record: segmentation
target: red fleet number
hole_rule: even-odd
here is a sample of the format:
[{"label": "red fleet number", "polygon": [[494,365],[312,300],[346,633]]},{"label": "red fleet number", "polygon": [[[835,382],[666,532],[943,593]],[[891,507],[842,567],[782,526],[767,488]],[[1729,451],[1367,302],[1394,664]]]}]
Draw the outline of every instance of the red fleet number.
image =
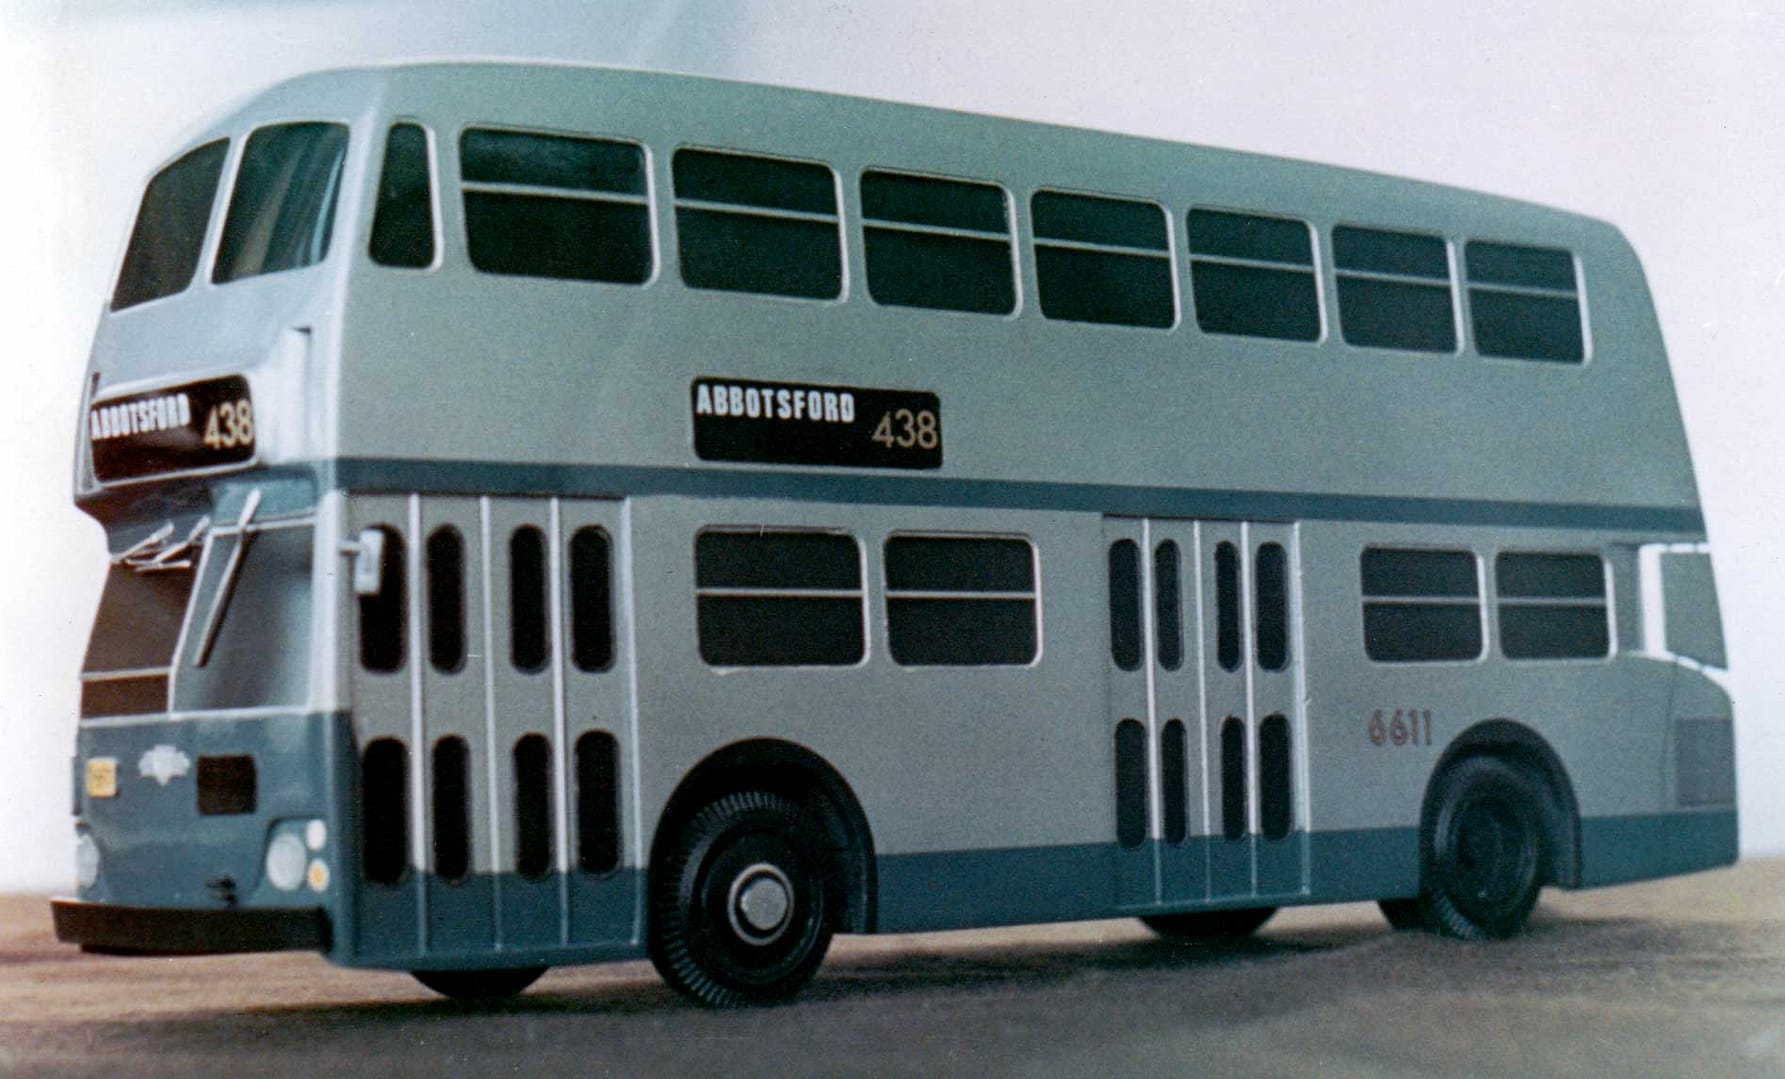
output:
[{"label": "red fleet number", "polygon": [[1430,746],[1432,742],[1432,712],[1428,709],[1378,709],[1373,711],[1366,727],[1366,733],[1373,746]]}]

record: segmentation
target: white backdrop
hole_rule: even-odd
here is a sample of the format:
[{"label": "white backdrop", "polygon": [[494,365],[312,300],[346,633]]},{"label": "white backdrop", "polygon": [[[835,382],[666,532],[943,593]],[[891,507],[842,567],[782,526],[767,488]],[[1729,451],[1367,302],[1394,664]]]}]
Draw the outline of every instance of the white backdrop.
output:
[{"label": "white backdrop", "polygon": [[1785,496],[1785,426],[1775,417],[1785,380],[1785,10],[1767,0],[1607,0],[1569,5],[1493,0],[1461,13],[1417,0],[1191,0],[1083,5],[928,0],[621,3],[160,3],[154,16],[129,0],[0,0],[0,311],[9,345],[0,350],[0,384],[9,387],[0,440],[0,889],[65,888],[70,880],[69,773],[80,657],[104,568],[100,529],[71,508],[68,491],[81,366],[144,179],[196,123],[266,84],[309,69],[406,58],[539,57],[705,73],[1254,150],[1458,184],[1588,212],[1621,226],[1645,260],[1674,365],[1713,542],[1736,693],[1744,851],[1785,851],[1785,743],[1772,722],[1785,702],[1785,574],[1773,534]]}]

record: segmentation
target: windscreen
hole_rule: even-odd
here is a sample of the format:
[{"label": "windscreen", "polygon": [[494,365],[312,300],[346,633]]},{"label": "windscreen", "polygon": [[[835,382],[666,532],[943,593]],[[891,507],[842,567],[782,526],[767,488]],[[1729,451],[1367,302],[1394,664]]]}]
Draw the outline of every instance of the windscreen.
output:
[{"label": "windscreen", "polygon": [[347,126],[329,123],[291,123],[260,128],[251,135],[244,150],[218,252],[213,281],[221,283],[308,266],[321,261],[327,253],[348,139]]},{"label": "windscreen", "polygon": [[115,311],[180,292],[191,283],[198,261],[229,142],[220,139],[193,150],[162,170],[151,181],[143,198],[110,307]]},{"label": "windscreen", "polygon": [[134,714],[161,711],[167,707],[168,674],[195,578],[189,565],[165,569],[142,569],[119,562],[108,573],[83,666],[81,713],[83,717]]}]

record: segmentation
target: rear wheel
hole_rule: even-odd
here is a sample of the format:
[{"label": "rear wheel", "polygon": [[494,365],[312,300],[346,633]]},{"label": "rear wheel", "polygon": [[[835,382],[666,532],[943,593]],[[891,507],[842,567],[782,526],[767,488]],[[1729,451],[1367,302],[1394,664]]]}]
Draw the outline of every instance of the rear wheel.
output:
[{"label": "rear wheel", "polygon": [[545,973],[546,967],[479,970],[419,970],[411,973],[424,986],[450,998],[464,1000],[489,1000],[518,995]]},{"label": "rear wheel", "polygon": [[746,791],[723,796],[692,815],[671,838],[660,871],[653,874],[648,948],[654,965],[670,985],[703,1005],[722,1007],[779,1002],[796,994],[816,972],[829,946],[832,930],[823,830],[807,811],[786,797],[762,791]]},{"label": "rear wheel", "polygon": [[1446,772],[1432,812],[1422,827],[1422,892],[1417,900],[1384,902],[1383,909],[1392,924],[1416,911],[1424,928],[1463,939],[1496,939],[1515,935],[1523,929],[1540,891],[1547,861],[1544,825],[1548,808],[1547,788],[1528,773],[1491,756],[1466,759]]},{"label": "rear wheel", "polygon": [[1217,943],[1241,940],[1253,934],[1277,911],[1276,907],[1254,908],[1143,916],[1140,920],[1160,936],[1180,941]]}]

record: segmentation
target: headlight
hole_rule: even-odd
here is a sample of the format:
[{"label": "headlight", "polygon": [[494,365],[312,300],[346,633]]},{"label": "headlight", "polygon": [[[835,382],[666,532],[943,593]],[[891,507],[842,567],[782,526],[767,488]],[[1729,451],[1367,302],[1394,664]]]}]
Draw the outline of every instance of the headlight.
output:
[{"label": "headlight", "polygon": [[266,880],[281,891],[294,891],[304,883],[308,859],[306,848],[302,838],[293,832],[285,831],[275,836],[268,845],[265,864]]},{"label": "headlight", "polygon": [[75,849],[75,865],[77,882],[81,888],[91,888],[96,882],[99,874],[101,858],[99,848],[90,835],[82,834],[77,841]]}]

